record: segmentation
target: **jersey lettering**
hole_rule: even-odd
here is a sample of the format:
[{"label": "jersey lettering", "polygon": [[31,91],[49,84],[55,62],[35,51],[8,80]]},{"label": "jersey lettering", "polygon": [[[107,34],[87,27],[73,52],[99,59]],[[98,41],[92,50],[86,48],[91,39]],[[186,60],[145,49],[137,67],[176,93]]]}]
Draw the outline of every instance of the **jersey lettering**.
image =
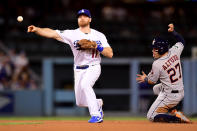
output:
[{"label": "jersey lettering", "polygon": [[74,47],[77,47],[77,44],[79,40],[75,40],[73,44],[74,44]]},{"label": "jersey lettering", "polygon": [[175,62],[175,61],[179,60],[178,56],[176,55],[172,56],[172,57],[168,59],[168,62],[167,60],[163,66],[162,64],[163,69],[165,70],[169,67],[171,67],[169,66]]},{"label": "jersey lettering", "polygon": [[99,41],[95,41],[98,45],[102,45],[103,44]]}]

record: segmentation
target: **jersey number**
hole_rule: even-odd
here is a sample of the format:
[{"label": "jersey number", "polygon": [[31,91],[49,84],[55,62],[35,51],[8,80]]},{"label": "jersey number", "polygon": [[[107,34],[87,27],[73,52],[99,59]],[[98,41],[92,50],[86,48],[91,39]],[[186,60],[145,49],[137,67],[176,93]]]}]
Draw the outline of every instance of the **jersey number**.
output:
[{"label": "jersey number", "polygon": [[92,49],[92,58],[96,58],[98,54],[98,51],[96,49]]},{"label": "jersey number", "polygon": [[[169,76],[171,81],[171,83],[173,83],[177,81],[178,81],[178,79],[182,77],[181,75],[181,71],[180,64],[179,63],[175,65],[175,68],[172,68],[168,70],[167,69],[167,73],[171,75]],[[177,74],[177,68],[179,71],[179,78],[175,78],[176,72]]]}]

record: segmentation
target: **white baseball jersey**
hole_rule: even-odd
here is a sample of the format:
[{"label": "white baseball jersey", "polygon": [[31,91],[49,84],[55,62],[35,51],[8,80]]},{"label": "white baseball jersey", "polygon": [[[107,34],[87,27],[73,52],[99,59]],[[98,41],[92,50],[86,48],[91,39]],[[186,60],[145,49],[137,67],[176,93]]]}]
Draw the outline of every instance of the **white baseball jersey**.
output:
[{"label": "white baseball jersey", "polygon": [[169,51],[167,55],[160,58],[154,61],[152,65],[152,69],[150,73],[148,75],[148,79],[156,83],[160,78],[160,82],[162,83],[162,89],[163,87],[166,92],[173,90],[182,90],[184,86],[183,85],[182,71],[180,59],[180,56],[182,52],[184,47],[182,43],[181,42],[177,42],[173,47],[169,49]]},{"label": "white baseball jersey", "polygon": [[77,50],[77,48],[76,46],[78,41],[82,39],[87,39],[93,41],[100,41],[103,47],[110,47],[104,34],[100,32],[93,29],[91,29],[91,32],[87,34],[83,33],[78,27],[78,29],[72,30],[63,30],[65,31],[56,30],[56,31],[60,36],[62,38],[62,42],[69,44],[72,50],[74,57],[74,64],[77,65],[91,65],[100,64],[101,60],[100,53],[96,49],[88,50]]}]

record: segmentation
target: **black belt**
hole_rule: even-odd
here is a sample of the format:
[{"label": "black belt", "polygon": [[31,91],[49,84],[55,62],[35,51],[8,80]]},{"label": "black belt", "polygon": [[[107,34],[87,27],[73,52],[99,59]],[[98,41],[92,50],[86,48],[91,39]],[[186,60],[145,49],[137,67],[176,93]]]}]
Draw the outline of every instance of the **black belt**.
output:
[{"label": "black belt", "polygon": [[90,66],[88,65],[83,65],[79,66],[76,66],[76,69],[86,69]]},{"label": "black belt", "polygon": [[172,90],[171,93],[179,93],[179,90]]}]

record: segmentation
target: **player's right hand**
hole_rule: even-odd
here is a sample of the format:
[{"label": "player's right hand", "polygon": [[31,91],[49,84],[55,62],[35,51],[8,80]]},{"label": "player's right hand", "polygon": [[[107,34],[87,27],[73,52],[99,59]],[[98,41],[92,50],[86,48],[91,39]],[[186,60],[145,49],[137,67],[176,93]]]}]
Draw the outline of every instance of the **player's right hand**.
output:
[{"label": "player's right hand", "polygon": [[35,25],[31,25],[29,26],[28,27],[28,28],[27,32],[36,32],[37,27],[33,26]]},{"label": "player's right hand", "polygon": [[145,82],[145,78],[148,76],[143,72],[145,71],[142,71],[142,76],[141,74],[137,74],[136,82],[137,81],[139,83]]}]

